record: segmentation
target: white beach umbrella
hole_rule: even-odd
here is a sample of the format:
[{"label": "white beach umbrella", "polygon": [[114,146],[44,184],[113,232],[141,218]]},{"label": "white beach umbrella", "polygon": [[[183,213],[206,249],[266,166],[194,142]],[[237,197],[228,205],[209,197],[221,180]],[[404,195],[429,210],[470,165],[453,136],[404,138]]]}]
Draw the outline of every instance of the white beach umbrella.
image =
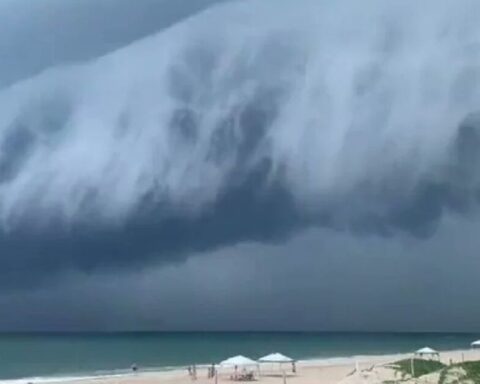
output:
[{"label": "white beach umbrella", "polygon": [[236,366],[239,367],[254,366],[258,366],[257,362],[247,357],[240,355],[238,355],[227,359],[223,361],[218,364],[222,367],[232,367]]},{"label": "white beach umbrella", "polygon": [[280,353],[274,353],[261,357],[258,361],[262,363],[290,363],[294,362],[294,360]]},{"label": "white beach umbrella", "polygon": [[[258,361],[263,364],[270,364],[273,366],[277,364],[278,364],[279,368],[282,368],[283,364],[287,363],[291,364],[294,364],[294,360],[291,358],[280,353],[273,353],[268,355],[261,357]],[[284,384],[285,384],[286,380],[286,378],[285,371],[282,370],[283,374]],[[295,372],[295,367],[292,365],[292,372]]]},{"label": "white beach umbrella", "polygon": [[438,351],[435,350],[429,347],[425,347],[416,351],[415,354],[422,355],[437,355],[439,354]]},{"label": "white beach umbrella", "polygon": [[473,342],[471,344],[472,349],[473,348],[480,348],[480,340],[477,340]]},{"label": "white beach umbrella", "polygon": [[421,357],[428,356],[430,356],[430,358],[434,358],[435,357],[439,359],[439,352],[429,347],[425,347],[416,351],[415,354]]}]

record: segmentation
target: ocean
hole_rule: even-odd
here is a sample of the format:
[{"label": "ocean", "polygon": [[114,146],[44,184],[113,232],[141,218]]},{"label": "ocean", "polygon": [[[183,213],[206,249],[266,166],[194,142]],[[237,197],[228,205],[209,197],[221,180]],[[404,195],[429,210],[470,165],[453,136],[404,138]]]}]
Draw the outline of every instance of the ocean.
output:
[{"label": "ocean", "polygon": [[151,332],[139,333],[0,333],[0,380],[27,378],[46,380],[64,377],[78,377],[126,373],[134,362],[142,370],[162,370],[194,364],[208,364],[218,362],[233,355],[242,354],[254,358],[273,352],[281,352],[296,359],[316,359],[409,352],[427,345],[440,350],[468,348],[471,341],[480,338],[480,334],[452,333],[331,333],[291,332],[192,332],[185,333]]}]

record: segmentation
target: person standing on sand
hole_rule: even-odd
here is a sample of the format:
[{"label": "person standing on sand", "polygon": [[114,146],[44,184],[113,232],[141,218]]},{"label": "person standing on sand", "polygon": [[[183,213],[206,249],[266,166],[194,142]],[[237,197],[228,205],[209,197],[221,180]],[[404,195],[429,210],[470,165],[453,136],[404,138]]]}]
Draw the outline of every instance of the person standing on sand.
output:
[{"label": "person standing on sand", "polygon": [[197,377],[196,365],[193,365],[192,372],[192,377],[194,381],[195,379],[196,381]]},{"label": "person standing on sand", "polygon": [[210,367],[208,369],[208,373],[207,378],[213,378],[215,373],[215,366],[213,362]]}]

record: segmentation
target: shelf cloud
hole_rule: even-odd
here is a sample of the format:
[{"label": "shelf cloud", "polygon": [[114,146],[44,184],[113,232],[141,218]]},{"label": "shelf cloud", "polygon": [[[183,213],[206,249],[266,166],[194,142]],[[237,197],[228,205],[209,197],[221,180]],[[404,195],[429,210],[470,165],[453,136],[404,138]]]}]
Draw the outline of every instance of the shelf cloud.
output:
[{"label": "shelf cloud", "polygon": [[49,274],[69,270],[90,271],[105,268],[123,268],[184,260],[190,255],[246,242],[281,243],[309,228],[318,227],[360,236],[429,238],[445,215],[474,217],[480,197],[480,119],[478,104],[480,93],[480,27],[473,17],[480,5],[473,1],[423,2],[426,12],[418,12],[418,2],[335,2],[270,0],[227,2],[208,7],[206,2],[155,32],[146,30],[105,52],[106,46],[72,63],[53,63],[38,73],[0,87],[0,254],[0,286],[15,287],[44,280]]}]

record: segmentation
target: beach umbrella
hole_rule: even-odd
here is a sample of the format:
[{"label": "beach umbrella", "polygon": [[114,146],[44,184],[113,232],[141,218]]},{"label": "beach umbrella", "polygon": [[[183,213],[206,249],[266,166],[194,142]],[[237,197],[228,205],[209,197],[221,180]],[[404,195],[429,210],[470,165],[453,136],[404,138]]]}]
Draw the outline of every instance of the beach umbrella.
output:
[{"label": "beach umbrella", "polygon": [[238,368],[242,368],[244,371],[247,367],[250,368],[255,367],[259,375],[259,365],[256,361],[249,358],[241,355],[237,355],[227,359],[219,363],[220,368],[234,368],[235,370],[235,376],[236,378]]},{"label": "beach umbrella", "polygon": [[295,361],[291,358],[286,356],[280,353],[271,353],[271,354],[264,356],[257,360],[261,363],[291,363]]},{"label": "beach umbrella", "polygon": [[429,347],[425,347],[416,351],[415,354],[421,357],[425,356],[438,357],[439,357],[439,352]]},{"label": "beach umbrella", "polygon": [[235,367],[235,366],[239,367],[254,366],[258,366],[258,364],[256,361],[249,358],[241,355],[236,355],[238,356],[231,357],[223,361],[218,364],[222,367]]},{"label": "beach umbrella", "polygon": [[472,349],[473,348],[480,348],[480,340],[477,340],[473,342],[471,344]]},{"label": "beach umbrella", "polygon": [[[285,363],[294,364],[294,360],[291,358],[280,353],[271,353],[271,354],[261,357],[258,361],[261,363],[277,364],[278,364],[280,368]],[[285,372],[283,372],[284,380],[285,378]],[[292,365],[292,370],[294,373],[294,368]]]},{"label": "beach umbrella", "polygon": [[438,355],[439,353],[435,350],[429,347],[425,347],[416,351],[415,353],[421,355],[425,355],[429,354],[434,355]]}]

